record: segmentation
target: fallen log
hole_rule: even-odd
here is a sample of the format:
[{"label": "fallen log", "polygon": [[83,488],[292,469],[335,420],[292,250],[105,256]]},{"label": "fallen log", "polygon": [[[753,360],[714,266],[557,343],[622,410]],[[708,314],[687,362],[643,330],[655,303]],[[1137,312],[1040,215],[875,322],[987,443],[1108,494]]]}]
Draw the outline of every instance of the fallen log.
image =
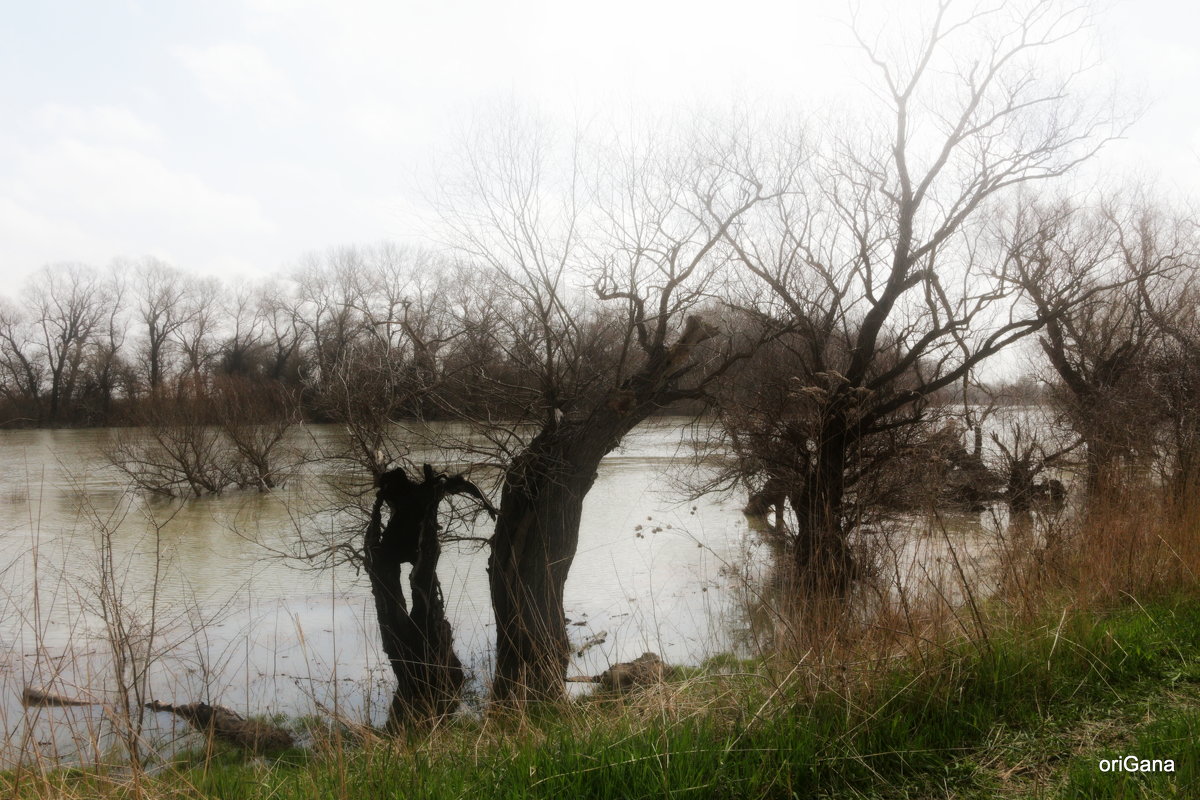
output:
[{"label": "fallen log", "polygon": [[[170,713],[186,721],[192,728],[209,737],[260,754],[295,746],[294,738],[289,731],[269,723],[246,719],[231,709],[201,702],[176,705],[153,701],[143,704],[149,711]],[[21,702],[24,707],[63,707],[96,706],[108,707],[107,703],[65,697],[27,687],[22,691]]]},{"label": "fallen log", "polygon": [[21,700],[22,707],[72,707],[98,705],[105,705],[99,702],[68,698],[52,694],[26,686],[22,693]]},{"label": "fallen log", "polygon": [[599,676],[599,682],[603,688],[613,691],[625,692],[638,687],[661,683],[671,676],[673,670],[656,653],[647,652],[632,661],[615,664]]},{"label": "fallen log", "polygon": [[283,728],[261,721],[246,719],[231,709],[201,702],[175,705],[154,701],[144,704],[150,711],[170,713],[186,721],[192,728],[209,737],[257,753],[265,753],[289,748],[296,745],[292,734]]}]

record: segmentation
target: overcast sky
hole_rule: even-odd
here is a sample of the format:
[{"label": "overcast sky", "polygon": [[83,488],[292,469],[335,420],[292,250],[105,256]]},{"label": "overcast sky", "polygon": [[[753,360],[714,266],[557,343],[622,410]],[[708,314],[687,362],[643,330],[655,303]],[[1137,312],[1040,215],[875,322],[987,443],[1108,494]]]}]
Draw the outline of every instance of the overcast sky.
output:
[{"label": "overcast sky", "polygon": [[[659,113],[746,100],[801,110],[822,108],[853,96],[863,60],[845,30],[839,2],[562,2],[388,2],[384,0],[209,0],[205,2],[0,0],[0,275],[19,278],[46,263],[74,260],[101,266],[118,256],[156,255],[191,271],[225,276],[267,274],[286,268],[305,252],[335,245],[410,238],[421,231],[422,191],[435,156],[477,108],[511,101],[566,120],[652,110]],[[1200,12],[1192,2],[1118,1],[1099,6],[1090,44],[1129,95],[1150,101],[1149,110],[1127,137],[1104,154],[1106,171],[1143,174],[1188,195],[1200,189],[1200,50],[1193,40],[1200,27]],[[891,0],[893,10],[920,5],[914,0]]]}]

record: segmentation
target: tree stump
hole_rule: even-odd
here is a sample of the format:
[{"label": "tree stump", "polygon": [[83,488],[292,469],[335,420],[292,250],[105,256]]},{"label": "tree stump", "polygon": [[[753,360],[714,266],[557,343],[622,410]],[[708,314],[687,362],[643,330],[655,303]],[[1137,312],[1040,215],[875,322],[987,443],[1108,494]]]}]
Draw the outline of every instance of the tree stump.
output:
[{"label": "tree stump", "polygon": [[673,671],[658,655],[652,652],[647,652],[632,661],[614,664],[597,678],[603,689],[623,693],[639,687],[661,683],[670,677]]}]

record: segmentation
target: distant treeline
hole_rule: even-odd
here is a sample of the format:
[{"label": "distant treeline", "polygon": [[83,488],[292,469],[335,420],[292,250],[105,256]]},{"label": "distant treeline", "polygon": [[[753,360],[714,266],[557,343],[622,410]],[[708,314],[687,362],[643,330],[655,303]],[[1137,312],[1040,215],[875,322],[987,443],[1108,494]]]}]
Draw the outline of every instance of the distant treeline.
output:
[{"label": "distant treeline", "polygon": [[486,372],[494,379],[538,393],[538,379],[521,364],[522,354],[499,337],[494,321],[507,312],[498,296],[489,296],[487,275],[420,250],[387,244],[365,248],[347,247],[308,257],[286,277],[230,281],[197,276],[154,258],[115,262],[105,269],[72,262],[46,265],[0,302],[0,427],[123,426],[158,421],[165,409],[185,408],[188,419],[219,423],[229,416],[229,397],[242,404],[250,393],[269,399],[277,411],[318,423],[345,419],[347,396],[372,392],[371,409],[392,418],[446,419],[473,408],[485,414],[499,413],[523,392],[474,397],[471,375]]},{"label": "distant treeline", "polygon": [[[349,368],[373,364],[375,377],[386,373],[393,402],[386,412],[397,417],[458,418],[471,407],[485,414],[527,392],[538,393],[536,376],[522,369],[521,355],[496,338],[492,319],[503,312],[498,297],[486,298],[489,275],[422,250],[383,244],[369,247],[348,247],[309,257],[286,277],[230,281],[194,275],[154,258],[117,261],[104,269],[73,262],[47,265],[0,301],[0,427],[120,426],[142,424],[165,407],[186,403],[190,412],[216,424],[225,416],[218,406],[194,402],[234,394],[241,398],[253,387],[307,422],[336,422],[340,400],[329,396]],[[1045,387],[1028,375],[1010,384],[966,387],[968,403],[1034,403],[1044,398]],[[521,382],[525,391],[504,398],[472,396],[469,377],[474,370]],[[440,380],[437,393],[431,391],[434,380],[457,372],[453,392]],[[703,406],[699,402],[673,406],[670,413],[687,413]]]}]

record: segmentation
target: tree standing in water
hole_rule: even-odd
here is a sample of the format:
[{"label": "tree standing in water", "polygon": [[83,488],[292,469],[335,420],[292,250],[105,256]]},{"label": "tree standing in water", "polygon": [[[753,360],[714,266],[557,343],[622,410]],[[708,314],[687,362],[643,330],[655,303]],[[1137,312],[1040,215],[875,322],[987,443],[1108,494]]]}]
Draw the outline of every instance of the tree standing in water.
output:
[{"label": "tree standing in water", "polygon": [[[388,728],[395,731],[409,724],[435,720],[451,712],[459,701],[465,680],[462,666],[453,648],[452,631],[436,571],[441,552],[438,534],[438,511],[445,497],[466,494],[476,499],[488,513],[495,517],[495,509],[475,484],[460,475],[437,473],[426,463],[421,481],[414,481],[399,467],[381,474],[364,541],[364,561],[375,604],[382,643],[397,682],[389,713]],[[411,565],[409,580],[411,607],[406,601],[400,570],[405,563]],[[384,506],[390,511],[387,523],[382,522]]]},{"label": "tree standing in water", "polygon": [[488,571],[498,637],[493,699],[508,705],[562,697],[570,650],[563,607],[564,587],[577,549],[583,504],[602,461],[638,423],[680,401],[704,398],[709,387],[750,351],[720,329],[715,295],[730,262],[729,238],[748,215],[778,192],[764,186],[746,138],[739,133],[698,136],[684,142],[654,136],[642,148],[585,150],[579,141],[556,142],[541,128],[508,118],[467,144],[468,164],[460,181],[447,181],[443,215],[460,253],[479,268],[474,309],[488,324],[487,338],[507,357],[503,369],[487,362],[456,370],[456,378],[488,396],[488,416],[461,414],[488,446],[502,474],[501,497]]},{"label": "tree standing in water", "polygon": [[1108,109],[1091,113],[1073,98],[1074,73],[1059,75],[1046,64],[1060,44],[1075,37],[1087,23],[1087,7],[1042,0],[980,8],[939,0],[914,45],[890,52],[882,43],[891,37],[853,29],[878,78],[876,95],[886,105],[880,126],[865,125],[866,136],[837,135],[810,160],[799,190],[779,204],[773,235],[760,237],[758,249],[729,238],[741,266],[770,286],[770,302],[794,324],[762,393],[752,386],[724,408],[725,430],[748,470],[788,484],[786,493],[795,517],[794,556],[800,585],[807,593],[842,595],[862,571],[849,542],[868,477],[887,467],[890,437],[924,423],[928,399],[959,384],[978,365],[1007,346],[1038,331],[1083,297],[1070,286],[1034,308],[1017,304],[1020,270],[989,227],[1016,190],[1065,176],[1117,133]]}]

